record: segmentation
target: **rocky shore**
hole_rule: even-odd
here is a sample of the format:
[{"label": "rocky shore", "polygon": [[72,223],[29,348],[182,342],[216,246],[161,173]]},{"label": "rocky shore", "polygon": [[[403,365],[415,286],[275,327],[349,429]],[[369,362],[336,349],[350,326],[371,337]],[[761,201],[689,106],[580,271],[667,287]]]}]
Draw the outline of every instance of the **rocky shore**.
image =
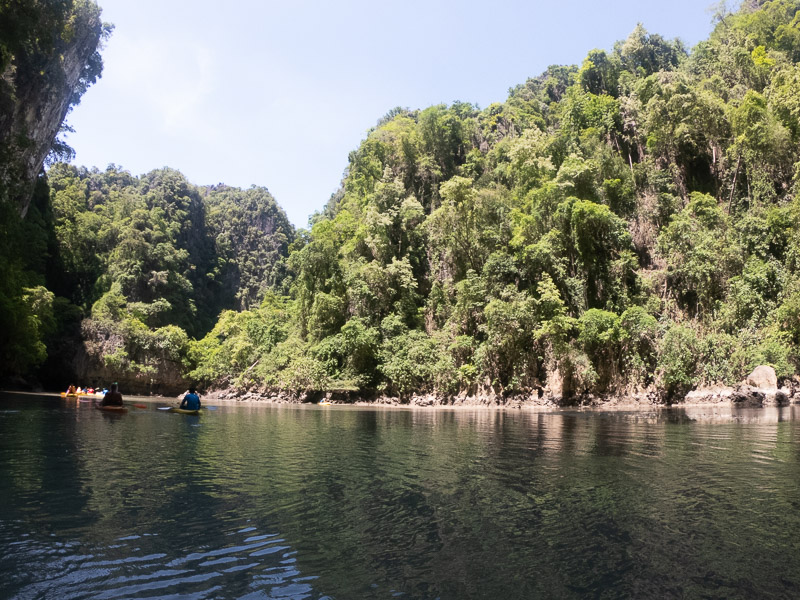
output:
[{"label": "rocky shore", "polygon": [[763,365],[758,367],[743,381],[734,387],[726,386],[709,386],[690,391],[686,396],[683,403],[687,405],[704,404],[717,404],[724,403],[742,407],[758,407],[781,406],[800,401],[800,382],[793,380],[785,382],[783,386],[779,386],[774,369],[769,366]]},{"label": "rocky shore", "polygon": [[800,379],[786,380],[780,387],[773,367],[763,365],[756,368],[746,379],[735,386],[715,385],[701,387],[690,391],[681,398],[671,400],[661,391],[654,388],[648,388],[624,395],[602,396],[588,394],[564,398],[545,389],[528,394],[498,394],[490,388],[471,394],[464,393],[453,396],[446,396],[434,394],[415,394],[405,398],[382,395],[368,396],[351,391],[333,392],[308,392],[294,393],[283,391],[271,393],[265,390],[244,390],[229,388],[206,391],[204,399],[248,403],[262,402],[280,404],[295,404],[327,402],[334,404],[370,406],[528,408],[552,408],[586,407],[614,409],[680,406],[721,405],[747,408],[781,406],[800,402]]}]

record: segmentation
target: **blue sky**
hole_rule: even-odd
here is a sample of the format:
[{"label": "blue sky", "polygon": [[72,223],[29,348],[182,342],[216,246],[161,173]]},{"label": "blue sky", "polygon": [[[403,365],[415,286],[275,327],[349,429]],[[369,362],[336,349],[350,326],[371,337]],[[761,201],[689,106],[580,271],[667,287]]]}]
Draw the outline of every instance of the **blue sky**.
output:
[{"label": "blue sky", "polygon": [[67,138],[78,154],[74,163],[103,169],[112,162],[137,175],[166,165],[181,170],[192,183],[267,186],[296,226],[306,226],[310,214],[321,209],[338,186],[349,155],[380,117],[395,106],[418,108],[459,100],[484,106],[505,100],[509,88],[541,73],[549,64],[579,64],[591,48],[609,49],[641,22],[649,32],[682,39],[690,47],[708,35],[712,17],[704,0],[538,1],[495,0],[491,2],[423,0],[388,3],[368,0],[263,2],[240,0],[98,0],[105,19],[116,27],[103,52],[105,67],[103,78],[89,90],[67,120],[77,130]]}]

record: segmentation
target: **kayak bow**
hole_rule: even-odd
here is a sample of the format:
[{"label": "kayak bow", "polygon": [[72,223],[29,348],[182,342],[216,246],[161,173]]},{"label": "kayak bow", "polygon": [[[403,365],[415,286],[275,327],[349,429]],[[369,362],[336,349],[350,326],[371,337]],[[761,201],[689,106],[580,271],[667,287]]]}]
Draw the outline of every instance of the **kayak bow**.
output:
[{"label": "kayak bow", "polygon": [[190,410],[182,409],[175,407],[156,407],[160,410],[181,414],[195,415],[199,415],[202,409],[194,410]]},{"label": "kayak bow", "polygon": [[127,407],[123,406],[102,406],[96,405],[95,408],[102,411],[113,413],[120,414],[124,413],[128,411]]}]

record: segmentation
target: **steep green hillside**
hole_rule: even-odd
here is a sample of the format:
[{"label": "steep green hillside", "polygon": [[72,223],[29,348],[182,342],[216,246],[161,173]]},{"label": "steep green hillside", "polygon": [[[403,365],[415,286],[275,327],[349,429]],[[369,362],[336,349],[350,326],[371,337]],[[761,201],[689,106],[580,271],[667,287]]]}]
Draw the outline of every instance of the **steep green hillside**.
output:
[{"label": "steep green hillside", "polygon": [[267,290],[283,281],[282,265],[295,232],[267,189],[200,188],[191,184],[177,171],[161,169],[136,178],[112,165],[104,173],[57,164],[48,172],[54,224],[54,242],[48,265],[48,288],[77,308],[74,314],[87,316],[80,325],[80,336],[75,327],[64,331],[60,342],[65,350],[81,341],[72,351],[56,353],[71,359],[55,372],[74,372],[82,381],[118,379],[132,390],[160,390],[183,385],[189,336],[202,336],[212,327],[222,309],[245,309],[258,305]]},{"label": "steep green hillside", "polygon": [[557,66],[511,90],[507,101],[481,110],[465,102],[419,110],[395,109],[385,116],[351,156],[341,190],[294,245],[289,261],[293,281],[289,298],[274,298],[256,311],[228,315],[194,348],[195,376],[208,384],[233,382],[235,386],[299,391],[352,389],[404,395],[416,392],[548,394],[561,399],[584,393],[619,394],[655,387],[673,396],[701,383],[734,382],[759,363],[771,363],[783,377],[797,369],[800,302],[797,173],[800,126],[800,3],[793,1],[748,2],[735,14],[718,14],[713,34],[691,51],[639,27],[610,51],[592,50],[580,66]]},{"label": "steep green hillside", "polygon": [[[131,390],[175,390],[193,380],[205,386],[297,395],[330,391],[409,397],[413,394],[546,397],[567,402],[582,395],[642,394],[672,399],[701,384],[738,382],[756,364],[772,364],[783,378],[800,368],[800,206],[796,197],[800,173],[800,4],[797,0],[747,1],[737,13],[718,12],[713,33],[692,50],[638,27],[610,50],[591,50],[580,66],[555,66],[511,90],[506,101],[482,109],[467,103],[389,111],[351,155],[342,186],[308,229],[295,233],[267,189],[192,186],[179,172],[163,168],[137,178],[112,165],[104,172],[55,164],[32,193],[4,194],[0,304],[2,373],[35,375],[37,365],[57,380],[76,375],[88,383],[120,378]],[[20,52],[18,29],[0,32],[3,69]],[[40,6],[33,13],[45,21],[18,21],[33,32],[63,22]],[[97,73],[99,56],[85,58],[81,92]],[[9,151],[2,157],[5,174],[22,151]],[[93,6],[76,0],[63,6],[75,10]]]}]

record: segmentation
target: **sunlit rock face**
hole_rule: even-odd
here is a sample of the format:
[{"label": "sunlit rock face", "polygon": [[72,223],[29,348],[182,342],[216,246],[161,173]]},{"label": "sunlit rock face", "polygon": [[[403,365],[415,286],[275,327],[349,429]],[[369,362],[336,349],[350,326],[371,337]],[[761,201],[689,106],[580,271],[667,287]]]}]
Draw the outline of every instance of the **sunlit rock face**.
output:
[{"label": "sunlit rock face", "polygon": [[777,378],[776,373],[773,367],[766,365],[760,365],[754,369],[746,379],[747,385],[761,389],[773,389],[777,388]]},{"label": "sunlit rock face", "polygon": [[766,365],[760,365],[740,384],[736,388],[732,398],[733,402],[741,406],[780,406],[788,403],[789,397],[784,390],[778,389],[776,373],[773,367]]},{"label": "sunlit rock face", "polygon": [[71,106],[77,104],[83,92],[99,77],[102,65],[98,49],[104,30],[98,6],[91,2],[77,2],[68,15],[51,15],[53,29],[46,32],[50,38],[49,43],[41,43],[39,38],[32,44],[21,44],[0,62],[0,157],[0,184],[17,203],[20,213],[24,217],[29,207],[35,181],[53,144]]},{"label": "sunlit rock face", "polygon": [[147,394],[174,395],[185,391],[191,383],[183,377],[184,368],[179,358],[167,349],[158,347],[133,347],[130,343],[130,335],[113,322],[86,319],[82,324],[82,343],[74,348],[71,365],[75,377],[85,385],[97,387],[107,386],[116,381],[120,384],[120,391],[131,394]]}]

